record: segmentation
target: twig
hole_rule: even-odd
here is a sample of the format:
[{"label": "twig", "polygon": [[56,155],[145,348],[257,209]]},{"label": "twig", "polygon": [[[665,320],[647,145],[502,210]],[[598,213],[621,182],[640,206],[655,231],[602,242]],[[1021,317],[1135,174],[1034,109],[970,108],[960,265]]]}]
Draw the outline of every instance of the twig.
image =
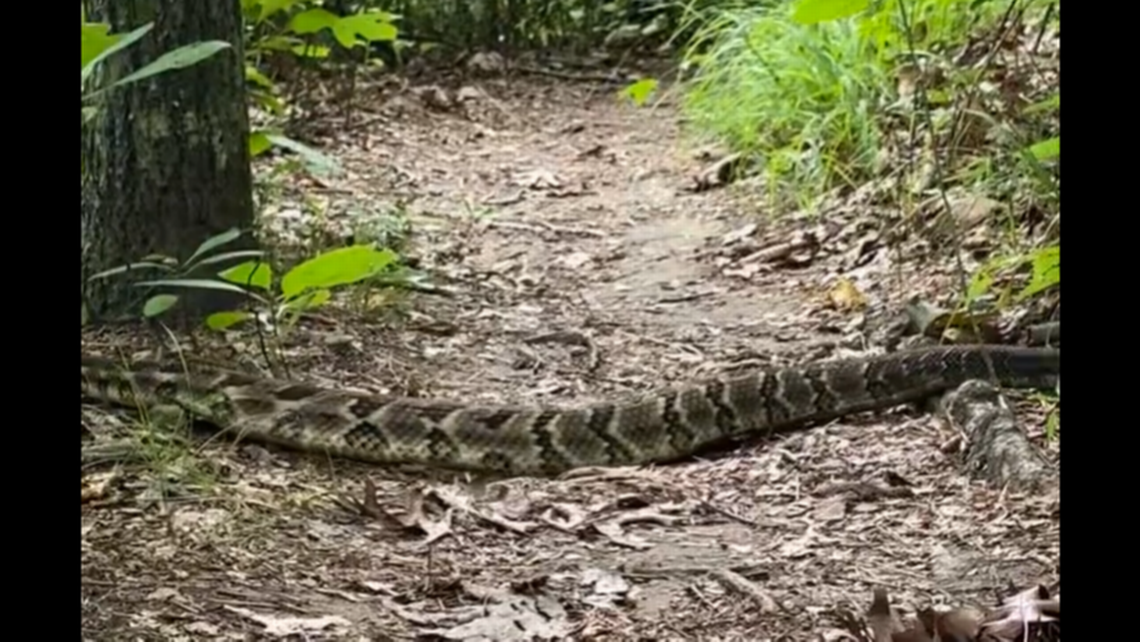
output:
[{"label": "twig", "polygon": [[739,574],[729,569],[718,569],[711,572],[712,576],[728,588],[750,598],[759,608],[761,613],[771,613],[784,608],[777,601],[765,592],[757,585]]},{"label": "twig", "polygon": [[758,523],[754,521],[734,514],[706,500],[701,500],[701,506],[733,521],[755,528],[759,527]]}]

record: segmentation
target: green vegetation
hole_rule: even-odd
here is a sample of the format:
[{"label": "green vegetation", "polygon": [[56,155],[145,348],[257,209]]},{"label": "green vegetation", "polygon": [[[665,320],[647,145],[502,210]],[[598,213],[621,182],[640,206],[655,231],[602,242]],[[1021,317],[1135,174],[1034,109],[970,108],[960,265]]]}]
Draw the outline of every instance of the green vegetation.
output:
[{"label": "green vegetation", "polygon": [[[1059,96],[1054,85],[1036,80],[1014,96],[1000,85],[1004,68],[997,60],[1001,46],[1023,46],[1032,33],[1043,34],[1058,17],[1044,0],[1003,3],[987,0],[888,0],[878,3],[824,0],[790,2],[590,3],[511,3],[503,10],[493,3],[396,3],[384,11],[373,2],[333,3],[314,0],[242,0],[250,105],[282,122],[290,107],[273,75],[285,59],[304,65],[347,59],[351,64],[385,64],[378,51],[424,53],[449,33],[461,46],[509,42],[519,46],[589,46],[628,31],[644,42],[677,44],[686,78],[681,85],[683,107],[694,136],[714,138],[754,159],[771,213],[791,207],[811,209],[834,192],[889,179],[897,185],[899,206],[911,207],[922,189],[965,187],[1003,201],[1011,199],[1059,218],[1058,127]],[[1021,239],[973,275],[967,298],[973,298],[1023,267],[1033,267],[1021,294],[1042,292],[1059,283],[1059,221],[1037,239]],[[83,20],[82,57],[85,86],[99,62],[144,36],[150,25],[121,36]],[[276,146],[295,152],[310,173],[336,171],[336,162],[285,135],[278,124],[254,129],[250,142],[253,156]],[[98,92],[205,59],[227,45],[214,42],[186,46]],[[649,77],[626,88],[624,95],[640,105],[659,86]],[[147,312],[164,311],[175,298],[148,299]],[[90,116],[89,100],[97,92],[84,93],[84,119]],[[1008,301],[1013,291],[1006,287],[1001,298]],[[290,307],[278,300],[277,313]]]},{"label": "green vegetation", "polygon": [[[998,55],[1002,47],[1024,47],[1032,35],[1042,36],[1058,18],[1046,0],[1015,2],[947,0],[887,0],[876,3],[842,0],[801,0],[797,2],[581,3],[451,3],[397,2],[382,9],[374,2],[321,2],[317,0],[242,0],[250,105],[280,120],[290,109],[274,76],[283,59],[305,64],[341,60],[382,65],[393,58],[375,53],[426,52],[445,40],[463,46],[492,45],[581,47],[600,44],[620,32],[634,33],[642,42],[678,44],[685,79],[681,86],[684,110],[694,135],[714,138],[754,159],[770,211],[777,213],[788,207],[813,209],[837,187],[848,191],[874,181],[893,180],[900,191],[965,187],[1000,200],[1014,199],[1058,217],[1059,174],[1053,162],[1059,155],[1057,86],[1033,77],[1028,87],[1002,87],[1004,69]],[[1042,278],[1059,273],[1059,224],[1050,224],[1044,237],[991,262],[973,278],[971,293],[1016,265],[1033,266],[1033,291],[1044,291]],[[81,24],[84,87],[100,61],[143,37],[149,25],[119,37],[85,20]],[[250,143],[254,156],[276,145],[296,153],[310,172],[336,171],[336,162],[285,135],[277,124],[253,130]],[[227,45],[214,42],[186,46],[98,92],[205,59]],[[659,83],[645,79],[626,88],[625,95],[640,105]],[[90,116],[89,101],[97,92],[84,90],[84,116]],[[910,206],[918,196],[899,193],[899,205]]]},{"label": "green vegetation", "polygon": [[[753,340],[786,341],[804,330],[846,349],[860,331],[877,347],[899,337],[874,318],[905,295],[911,329],[932,338],[990,341],[1054,316],[1059,307],[1059,4],[1047,0],[155,0],[93,3],[122,33],[81,14],[84,556],[84,639],[267,637],[343,639],[426,634],[456,639],[505,632],[622,638],[742,637],[725,629],[798,635],[813,627],[865,638],[884,626],[882,581],[898,581],[936,552],[915,546],[875,579],[845,570],[881,534],[890,552],[984,525],[970,540],[1001,541],[1004,557],[1019,542],[994,530],[1007,522],[1046,563],[1056,558],[1052,498],[1006,485],[991,493],[949,477],[951,450],[930,430],[922,453],[879,430],[843,430],[794,444],[819,471],[741,449],[739,466],[696,463],[678,482],[760,481],[796,490],[802,482],[847,493],[777,498],[795,516],[788,536],[812,559],[808,600],[795,600],[804,581],[706,572],[727,590],[687,592],[673,617],[639,618],[617,571],[595,568],[615,551],[654,541],[623,530],[628,515],[676,530],[694,518],[744,523],[772,508],[771,498],[715,488],[682,503],[662,466],[630,503],[631,475],[596,475],[511,486],[481,474],[421,475],[418,466],[381,475],[341,467],[342,448],[320,453],[318,432],[335,429],[344,440],[391,440],[413,424],[431,429],[421,444],[439,454],[486,435],[564,451],[554,459],[581,460],[550,430],[523,435],[526,424],[579,433],[583,413],[513,412],[555,395],[583,400],[615,390],[760,364]],[[579,527],[596,558],[580,557],[583,581],[549,581],[540,532],[557,534],[556,553]],[[701,143],[703,171],[689,187],[668,150],[674,106],[688,142]],[[843,605],[821,610],[819,595],[873,582],[876,604],[865,619]],[[94,376],[92,355],[142,363],[157,342],[163,367]],[[263,444],[306,442],[308,457],[283,462],[241,438],[252,426]],[[1047,440],[1059,439],[1059,401],[1049,390],[1036,396]],[[204,452],[194,419],[208,419],[235,453]],[[497,463],[514,452],[485,439],[465,462]],[[975,581],[957,586],[922,582],[910,592],[961,596]],[[827,542],[796,541],[804,519],[822,520]],[[87,406],[88,399],[140,406],[137,419]],[[1048,601],[1041,586],[1017,598],[1020,617]],[[645,438],[634,431],[595,444],[621,453]],[[922,483],[910,519],[902,477]],[[669,393],[654,408],[670,417],[687,410]],[[273,382],[219,373],[214,368],[272,373]],[[807,323],[788,303],[798,293],[809,314],[832,307]],[[885,465],[884,448],[908,449],[900,468]],[[594,411],[589,422],[625,420],[630,413]],[[756,604],[732,594],[765,582]],[[398,306],[407,291],[437,295]],[[523,379],[541,384],[530,397],[517,389]],[[1003,432],[1003,464],[1017,455]],[[193,377],[171,375],[172,355]],[[951,617],[922,610],[940,629]],[[768,526],[752,530],[762,554]],[[853,498],[874,511],[843,509]]]},{"label": "green vegetation", "polygon": [[[767,3],[710,11],[694,19],[701,27],[683,51],[683,61],[691,70],[682,87],[683,105],[694,135],[716,139],[755,160],[769,213],[777,215],[791,207],[817,212],[832,196],[871,184],[888,185],[903,212],[921,217],[914,203],[933,200],[949,208],[948,190],[956,189],[1014,204],[1008,245],[973,274],[963,294],[963,306],[990,294],[1005,303],[1048,292],[1059,286],[1059,99],[1055,71],[1017,68],[1000,53],[1008,48],[1029,58],[1058,20],[1052,3],[943,0],[890,0],[878,3],[843,0],[801,0],[789,3]],[[1050,220],[1035,238],[1026,237],[1018,223],[1018,212],[1042,211]]]},{"label": "green vegetation", "polygon": [[[850,2],[804,2],[754,6],[717,12],[709,17],[684,52],[685,64],[694,69],[684,87],[684,108],[698,134],[713,136],[759,159],[774,206],[790,201],[805,207],[835,186],[856,187],[879,176],[893,160],[882,156],[895,131],[925,127],[938,144],[952,137],[955,113],[964,110],[991,69],[956,64],[952,57],[962,55],[967,45],[992,45],[984,37],[1009,38],[1008,5],[994,2],[964,2],[956,0],[893,0],[862,11]],[[1036,2],[1019,8],[1024,16],[1043,16]]]},{"label": "green vegetation", "polygon": [[764,164],[764,173],[773,195],[803,200],[826,189],[835,179],[855,185],[873,174],[882,140],[877,121],[881,112],[880,93],[890,80],[889,72],[878,63],[871,44],[862,37],[858,25],[849,20],[820,25],[803,25],[792,19],[789,5],[772,8],[760,7],[727,11],[709,21],[689,47],[686,57],[699,70],[685,90],[685,110],[698,130],[713,134],[736,149],[760,155]]}]

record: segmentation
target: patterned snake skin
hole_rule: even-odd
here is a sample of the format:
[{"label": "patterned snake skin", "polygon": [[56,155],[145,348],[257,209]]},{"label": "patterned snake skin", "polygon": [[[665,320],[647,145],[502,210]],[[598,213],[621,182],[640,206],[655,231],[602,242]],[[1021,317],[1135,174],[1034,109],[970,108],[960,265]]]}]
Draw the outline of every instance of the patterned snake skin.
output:
[{"label": "patterned snake skin", "polygon": [[190,370],[147,363],[123,365],[111,360],[84,355],[82,361],[82,397],[130,407],[175,407],[236,436],[293,448],[380,464],[413,464],[509,475],[553,475],[576,467],[631,465],[674,461],[735,438],[774,432],[865,411],[882,409],[916,401],[955,387],[970,379],[994,380],[1008,387],[1047,389],[1059,382],[1059,349],[992,346],[957,346],[918,349],[865,358],[814,362],[794,367],[757,371],[688,384],[620,401],[599,403],[578,408],[498,407],[428,399],[386,397],[349,392],[213,369]]}]

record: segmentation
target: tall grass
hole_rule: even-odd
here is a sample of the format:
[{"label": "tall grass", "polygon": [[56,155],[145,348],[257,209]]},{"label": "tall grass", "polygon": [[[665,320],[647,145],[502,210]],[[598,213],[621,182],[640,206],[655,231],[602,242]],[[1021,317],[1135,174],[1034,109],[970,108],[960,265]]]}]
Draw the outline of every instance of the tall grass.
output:
[{"label": "tall grass", "polygon": [[998,33],[1030,12],[1039,12],[1055,0],[883,0],[870,10],[853,18],[808,26],[792,20],[793,2],[767,2],[689,12],[689,22],[701,25],[683,53],[686,66],[695,69],[683,86],[683,108],[694,132],[716,138],[759,159],[773,205],[795,204],[803,206],[837,185],[859,185],[875,175],[884,159],[883,130],[893,122],[885,117],[888,106],[896,105],[896,69],[921,58],[955,74],[956,64],[939,53],[952,51],[980,33]]},{"label": "tall grass", "polygon": [[821,193],[838,182],[855,185],[873,173],[881,141],[876,119],[884,94],[888,93],[892,80],[853,20],[806,26],[792,21],[788,4],[773,7],[754,7],[725,10],[708,22],[684,52],[687,62],[696,63],[697,71],[685,87],[683,107],[686,115],[696,130],[718,137],[735,149],[758,155],[772,196],[780,200],[791,198],[801,202],[806,195]]}]

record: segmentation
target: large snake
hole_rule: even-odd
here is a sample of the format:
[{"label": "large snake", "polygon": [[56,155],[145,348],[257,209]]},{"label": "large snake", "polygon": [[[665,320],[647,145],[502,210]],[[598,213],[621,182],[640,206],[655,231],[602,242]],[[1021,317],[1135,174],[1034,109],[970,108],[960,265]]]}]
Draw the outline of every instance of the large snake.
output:
[{"label": "large snake", "polygon": [[1059,349],[980,345],[923,348],[863,358],[823,361],[709,379],[625,399],[569,408],[492,406],[433,399],[387,397],[351,392],[215,369],[171,367],[152,363],[125,364],[85,354],[82,359],[83,397],[131,407],[172,407],[242,438],[378,464],[414,464],[509,475],[553,475],[576,467],[631,465],[674,461],[734,439],[782,430],[865,411],[877,410],[917,401],[955,387],[970,379],[994,380],[1007,387],[1047,389],[1059,382]]}]

